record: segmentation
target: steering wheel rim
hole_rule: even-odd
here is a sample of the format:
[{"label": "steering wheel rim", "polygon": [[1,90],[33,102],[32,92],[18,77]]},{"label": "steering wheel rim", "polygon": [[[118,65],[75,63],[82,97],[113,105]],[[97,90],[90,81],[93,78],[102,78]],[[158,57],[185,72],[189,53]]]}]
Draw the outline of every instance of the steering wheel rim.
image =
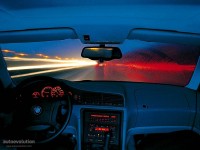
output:
[{"label": "steering wheel rim", "polygon": [[[51,77],[45,76],[34,76],[36,77],[31,77],[26,79],[19,83],[16,87],[16,99],[18,103],[18,104],[15,117],[17,130],[19,129],[20,132],[23,131],[23,135],[33,136],[36,143],[45,143],[50,141],[54,139],[63,132],[63,131],[67,126],[71,117],[72,105],[70,96],[67,91],[69,91],[69,87],[62,82],[58,80]],[[39,101],[40,104],[34,105],[37,103],[33,102],[32,98],[30,102],[25,101],[25,100],[30,97],[27,97],[27,93],[23,93],[36,86],[36,88],[39,83],[41,84],[41,83],[45,85],[58,85],[63,88],[64,94],[64,99],[61,98],[57,100],[58,99],[53,99],[53,101],[44,101],[43,103]],[[60,111],[61,107],[65,107],[67,111],[67,113],[62,116],[57,116],[60,115]],[[39,112],[42,114],[33,114],[33,112],[37,112],[39,107],[44,111]],[[41,124],[49,125],[49,128],[46,125],[46,128],[42,129],[42,126],[38,126],[41,122]],[[50,135],[45,135],[45,138],[39,138],[40,134],[42,134],[46,133]],[[54,126],[55,132],[50,134],[49,129],[53,128]],[[58,117],[62,118],[62,123],[57,122],[56,118],[60,118]],[[32,123],[33,127],[38,127],[37,129],[35,128],[29,127],[25,126],[29,124]],[[28,116],[29,117],[34,120],[27,122],[27,121]],[[21,117],[24,113],[26,117]],[[18,121],[20,115],[20,120],[21,122]],[[30,113],[32,116],[27,115]],[[23,111],[22,109],[26,110],[28,111]],[[40,128],[42,130],[36,130]],[[56,128],[56,124],[57,126],[59,128]],[[46,120],[46,124],[44,123]],[[48,117],[48,119],[45,118]],[[36,118],[37,121],[35,121]],[[34,135],[29,135],[32,134]]]}]

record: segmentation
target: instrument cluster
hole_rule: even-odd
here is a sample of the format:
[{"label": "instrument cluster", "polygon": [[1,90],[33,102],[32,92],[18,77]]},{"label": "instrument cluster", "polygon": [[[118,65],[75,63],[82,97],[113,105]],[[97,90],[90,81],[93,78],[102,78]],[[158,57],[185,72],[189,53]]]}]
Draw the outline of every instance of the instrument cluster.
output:
[{"label": "instrument cluster", "polygon": [[65,94],[63,89],[59,86],[47,86],[43,87],[40,91],[34,91],[32,94],[32,98],[36,99],[39,98],[62,98],[64,95]]}]

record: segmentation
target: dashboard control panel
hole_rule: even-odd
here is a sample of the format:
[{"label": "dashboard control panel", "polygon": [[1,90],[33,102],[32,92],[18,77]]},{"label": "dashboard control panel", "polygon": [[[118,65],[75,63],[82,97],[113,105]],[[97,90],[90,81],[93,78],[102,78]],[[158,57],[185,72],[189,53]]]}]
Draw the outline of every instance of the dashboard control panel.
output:
[{"label": "dashboard control panel", "polygon": [[107,139],[106,135],[108,134],[110,135],[108,141],[109,139],[109,149],[117,150],[120,149],[121,145],[121,128],[122,112],[120,111],[112,111],[112,112],[108,110],[98,110],[84,109],[82,112],[83,116],[82,117],[82,123],[83,121],[82,128],[82,146],[83,148],[81,149],[88,150],[97,148],[101,148],[105,145],[106,137]]},{"label": "dashboard control panel", "polygon": [[72,92],[73,94],[73,104],[78,105],[91,105],[104,106],[108,106],[123,107],[124,105],[124,98],[123,96],[118,94],[102,93],[91,92],[81,91],[75,90],[77,91]]}]

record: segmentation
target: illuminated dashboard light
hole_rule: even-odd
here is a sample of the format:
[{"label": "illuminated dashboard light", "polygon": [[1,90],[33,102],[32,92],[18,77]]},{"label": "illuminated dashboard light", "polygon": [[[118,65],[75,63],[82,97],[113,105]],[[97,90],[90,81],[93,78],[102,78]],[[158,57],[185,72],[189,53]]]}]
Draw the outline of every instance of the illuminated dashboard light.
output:
[{"label": "illuminated dashboard light", "polygon": [[118,117],[116,116],[111,116],[112,119],[116,119]]},{"label": "illuminated dashboard light", "polygon": [[98,131],[109,132],[109,128],[103,127],[97,127],[96,126],[95,131]]},{"label": "illuminated dashboard light", "polygon": [[32,97],[35,98],[39,98],[40,97],[40,93],[38,92],[33,92]]},{"label": "illuminated dashboard light", "polygon": [[35,90],[32,94],[32,98],[36,99],[39,98],[52,98],[63,97],[65,94],[64,90],[59,86],[52,87],[50,86],[45,86],[45,88],[44,86],[40,92],[36,91]]},{"label": "illuminated dashboard light", "polygon": [[109,116],[107,115],[102,115],[96,114],[92,114],[91,117],[96,117],[105,118],[109,118]]}]

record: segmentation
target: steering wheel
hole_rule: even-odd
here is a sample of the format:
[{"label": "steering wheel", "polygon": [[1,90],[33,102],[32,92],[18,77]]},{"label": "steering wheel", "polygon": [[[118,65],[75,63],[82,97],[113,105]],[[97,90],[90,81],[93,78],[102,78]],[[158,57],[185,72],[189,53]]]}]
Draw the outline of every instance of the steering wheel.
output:
[{"label": "steering wheel", "polygon": [[45,143],[50,141],[57,137],[66,127],[68,124],[70,119],[72,107],[69,91],[71,89],[67,85],[60,81],[51,77],[41,76],[34,77],[28,78],[22,81],[16,88],[16,94],[17,106],[16,111],[14,114],[14,122],[15,130],[20,138],[25,138],[35,140],[35,143]]}]

